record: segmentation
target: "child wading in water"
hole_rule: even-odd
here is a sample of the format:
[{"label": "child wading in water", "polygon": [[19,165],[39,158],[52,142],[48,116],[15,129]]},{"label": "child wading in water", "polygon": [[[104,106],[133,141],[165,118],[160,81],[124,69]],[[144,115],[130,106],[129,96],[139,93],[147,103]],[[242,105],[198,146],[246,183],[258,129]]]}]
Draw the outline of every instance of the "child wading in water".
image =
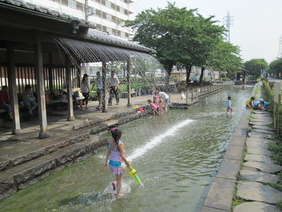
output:
[{"label": "child wading in water", "polygon": [[115,128],[113,128],[112,130],[111,128],[111,133],[114,140],[110,143],[108,152],[107,153],[104,167],[109,166],[111,171],[116,177],[116,181],[112,182],[113,188],[116,192],[117,197],[121,197],[124,194],[120,193],[122,181],[122,175],[125,169],[124,162],[128,168],[129,170],[130,168],[130,164],[126,158],[125,155],[124,145],[122,141],[120,140],[121,138],[122,133],[119,129]]},{"label": "child wading in water", "polygon": [[228,98],[226,102],[226,108],[227,108],[226,112],[227,114],[230,110],[232,114],[233,110],[232,105],[231,96],[228,96]]}]

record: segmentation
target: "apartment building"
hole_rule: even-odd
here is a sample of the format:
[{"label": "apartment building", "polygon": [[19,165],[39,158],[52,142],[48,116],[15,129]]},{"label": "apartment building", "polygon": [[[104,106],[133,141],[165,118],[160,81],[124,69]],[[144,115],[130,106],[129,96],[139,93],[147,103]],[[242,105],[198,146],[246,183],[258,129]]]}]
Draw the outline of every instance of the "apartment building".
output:
[{"label": "apartment building", "polygon": [[124,39],[130,39],[128,38],[134,34],[131,29],[127,27],[124,27],[124,21],[130,19],[130,15],[134,12],[130,4],[133,3],[133,0],[26,0],[24,1],[39,5],[65,13],[81,19],[88,20],[91,24],[95,25],[97,30],[105,32],[110,35],[117,36]]}]

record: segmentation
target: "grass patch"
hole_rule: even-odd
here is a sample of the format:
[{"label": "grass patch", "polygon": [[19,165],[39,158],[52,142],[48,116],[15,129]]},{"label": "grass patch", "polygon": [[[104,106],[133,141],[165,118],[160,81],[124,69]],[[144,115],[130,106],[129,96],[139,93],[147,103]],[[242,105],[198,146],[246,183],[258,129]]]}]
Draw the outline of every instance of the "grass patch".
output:
[{"label": "grass patch", "polygon": [[237,206],[247,201],[245,200],[244,199],[237,196],[234,196],[233,199],[232,203],[232,207],[233,209]]},{"label": "grass patch", "polygon": [[282,201],[281,201],[275,206],[278,208],[282,211]]}]

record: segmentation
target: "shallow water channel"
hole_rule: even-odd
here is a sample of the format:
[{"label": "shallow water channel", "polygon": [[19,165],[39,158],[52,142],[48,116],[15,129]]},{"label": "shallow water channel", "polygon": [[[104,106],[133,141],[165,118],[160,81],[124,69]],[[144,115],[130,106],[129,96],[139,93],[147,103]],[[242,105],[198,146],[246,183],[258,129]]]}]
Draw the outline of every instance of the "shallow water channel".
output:
[{"label": "shallow water channel", "polygon": [[[229,141],[245,107],[245,100],[250,97],[253,87],[249,86],[234,86],[226,90],[202,99],[199,104],[192,107],[187,110],[172,110],[164,115],[144,118],[120,127],[123,132],[122,140],[125,144],[126,154],[134,168],[138,170],[138,174],[145,187],[140,189],[135,183],[132,177],[125,173],[123,180],[123,190],[125,197],[115,200],[110,182],[115,178],[108,169],[103,167],[106,150],[100,152],[79,163],[67,168],[0,202],[1,211],[56,211],[73,212],[96,211],[100,212],[107,211],[122,212],[126,211],[143,212],[169,212],[173,211],[188,212],[200,211]],[[228,95],[232,96],[234,111],[232,115],[225,115],[225,102]]]}]

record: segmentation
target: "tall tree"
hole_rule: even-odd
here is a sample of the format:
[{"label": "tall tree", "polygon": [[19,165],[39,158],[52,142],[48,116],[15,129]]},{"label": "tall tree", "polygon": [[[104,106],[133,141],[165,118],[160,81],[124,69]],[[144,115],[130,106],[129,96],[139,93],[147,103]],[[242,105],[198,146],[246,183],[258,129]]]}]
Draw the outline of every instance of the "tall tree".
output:
[{"label": "tall tree", "polygon": [[256,77],[260,77],[261,73],[262,70],[266,70],[266,69],[268,65],[266,61],[264,60],[266,59],[254,59],[247,61],[244,63],[244,67],[248,72],[248,74]]},{"label": "tall tree", "polygon": [[269,66],[269,72],[273,74],[277,77],[279,77],[282,73],[282,58],[275,60],[270,63]]},{"label": "tall tree", "polygon": [[228,42],[226,42],[222,40],[216,46],[213,50],[212,56],[208,62],[208,67],[212,69],[223,73],[223,72],[227,72],[229,76],[235,74],[235,71],[240,70],[242,69],[243,65],[242,58],[241,60],[240,54],[239,56],[240,51],[239,47],[232,44]]}]

